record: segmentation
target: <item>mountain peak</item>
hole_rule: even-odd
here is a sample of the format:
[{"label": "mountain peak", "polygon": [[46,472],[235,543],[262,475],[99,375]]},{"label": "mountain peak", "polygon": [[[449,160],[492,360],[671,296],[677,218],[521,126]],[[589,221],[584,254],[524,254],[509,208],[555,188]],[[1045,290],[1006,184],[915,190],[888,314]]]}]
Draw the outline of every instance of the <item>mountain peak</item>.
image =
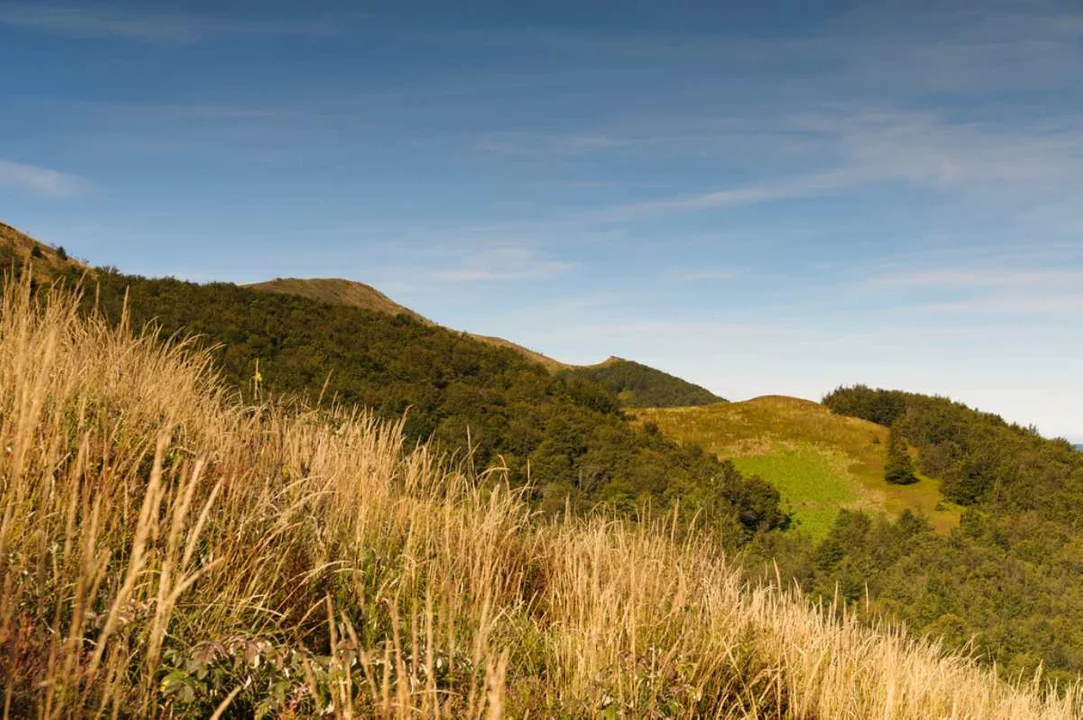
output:
[{"label": "mountain peak", "polygon": [[393,301],[387,296],[369,285],[356,281],[339,278],[277,278],[273,280],[246,285],[252,290],[282,294],[297,295],[333,304],[345,305],[393,315],[405,315],[426,324],[433,324],[429,320],[412,310]]}]

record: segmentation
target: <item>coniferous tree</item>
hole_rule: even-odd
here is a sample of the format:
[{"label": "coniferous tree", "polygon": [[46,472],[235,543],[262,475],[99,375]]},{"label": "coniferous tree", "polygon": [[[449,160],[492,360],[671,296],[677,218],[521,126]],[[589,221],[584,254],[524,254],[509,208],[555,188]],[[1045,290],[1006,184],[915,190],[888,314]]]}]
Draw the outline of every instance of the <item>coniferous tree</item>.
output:
[{"label": "coniferous tree", "polygon": [[914,464],[908,453],[906,442],[898,431],[893,426],[889,433],[887,452],[887,458],[885,466],[885,479],[890,483],[902,485],[914,484],[918,479],[915,474]]}]

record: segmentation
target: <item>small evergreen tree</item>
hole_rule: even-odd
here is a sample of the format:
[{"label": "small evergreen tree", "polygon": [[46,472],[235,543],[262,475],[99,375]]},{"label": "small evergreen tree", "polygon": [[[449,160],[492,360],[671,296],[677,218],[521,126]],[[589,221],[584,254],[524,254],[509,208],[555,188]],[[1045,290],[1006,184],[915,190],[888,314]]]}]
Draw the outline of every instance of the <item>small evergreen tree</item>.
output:
[{"label": "small evergreen tree", "polygon": [[885,471],[885,478],[887,482],[895,484],[904,485],[916,483],[918,479],[915,474],[914,464],[908,452],[905,440],[893,426],[889,433]]}]

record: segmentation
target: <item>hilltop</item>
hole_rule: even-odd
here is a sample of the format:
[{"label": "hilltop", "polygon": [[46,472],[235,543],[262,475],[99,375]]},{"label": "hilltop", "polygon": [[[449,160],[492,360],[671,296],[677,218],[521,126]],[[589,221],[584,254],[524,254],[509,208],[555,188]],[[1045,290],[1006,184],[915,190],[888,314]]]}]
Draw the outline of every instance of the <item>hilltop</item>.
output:
[{"label": "hilltop", "polygon": [[663,434],[684,444],[697,446],[733,462],[744,473],[757,475],[777,486],[798,527],[815,539],[825,538],[841,508],[885,513],[893,519],[906,509],[925,514],[942,533],[957,525],[961,509],[944,501],[938,480],[924,475],[917,484],[905,486],[891,485],[883,481],[888,429],[871,421],[834,414],[823,404],[786,396],[765,396],[742,402],[718,404],[695,408],[660,408],[636,410],[637,422],[656,425]]},{"label": "hilltop", "polygon": [[646,365],[616,357],[611,357],[598,365],[570,368],[571,372],[598,382],[616,394],[623,406],[633,408],[656,407],[681,407],[706,405],[726,401],[704,388]]},{"label": "hilltop", "polygon": [[[826,603],[842,598],[869,618],[891,618],[997,664],[1005,677],[1029,676],[1040,667],[1053,678],[1071,683],[1083,668],[1083,539],[1077,509],[1083,505],[1083,457],[1065,441],[1044,439],[1034,431],[944,398],[855,386],[832,391],[821,404],[777,396],[703,408],[636,411],[644,427],[731,459],[743,473],[754,473],[775,484],[797,527],[817,540],[812,546],[766,538],[759,556]],[[921,480],[912,486],[892,486],[884,478],[884,462],[889,431],[907,444]]]},{"label": "hilltop", "polygon": [[315,300],[335,304],[339,304],[392,315],[404,315],[426,324],[432,323],[417,313],[393,301],[387,296],[369,285],[358,282],[334,278],[278,278],[270,281],[250,284],[243,286],[255,291],[302,296]]}]

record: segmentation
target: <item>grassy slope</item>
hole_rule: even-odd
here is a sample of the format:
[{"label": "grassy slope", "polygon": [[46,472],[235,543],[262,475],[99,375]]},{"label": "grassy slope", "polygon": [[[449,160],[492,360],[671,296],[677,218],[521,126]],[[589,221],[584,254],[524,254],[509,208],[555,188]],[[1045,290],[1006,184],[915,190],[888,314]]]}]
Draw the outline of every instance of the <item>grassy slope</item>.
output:
[{"label": "grassy slope", "polygon": [[0,266],[10,265],[23,266],[29,260],[34,276],[39,279],[47,279],[51,273],[61,269],[72,267],[93,273],[93,270],[75,258],[63,256],[59,249],[37,241],[13,227],[0,222]]},{"label": "grassy slope", "polygon": [[998,681],[993,673],[896,630],[875,631],[775,589],[747,587],[705,536],[673,541],[664,524],[628,526],[596,519],[537,522],[515,494],[442,466],[425,448],[405,449],[398,429],[353,414],[286,414],[273,407],[237,405],[208,371],[209,358],[80,319],[70,300],[42,308],[9,287],[0,306],[0,418],[0,546],[6,550],[0,568],[0,692],[12,717],[69,717],[88,714],[183,718],[216,716],[335,717],[577,718],[592,717],[845,718],[1070,720],[1083,709],[1078,687],[1048,697]]},{"label": "grassy slope", "polygon": [[912,486],[890,486],[883,479],[888,429],[863,420],[835,415],[818,403],[789,397],[769,396],[738,403],[719,404],[698,408],[647,409],[636,411],[639,422],[654,422],[665,434],[684,443],[695,444],[723,458],[731,458],[743,473],[757,474],[778,487],[800,527],[816,539],[824,537],[840,507],[882,511],[893,517],[906,508],[923,510],[937,529],[944,531],[958,524],[959,508],[935,509],[942,500],[937,480],[925,477]]}]

